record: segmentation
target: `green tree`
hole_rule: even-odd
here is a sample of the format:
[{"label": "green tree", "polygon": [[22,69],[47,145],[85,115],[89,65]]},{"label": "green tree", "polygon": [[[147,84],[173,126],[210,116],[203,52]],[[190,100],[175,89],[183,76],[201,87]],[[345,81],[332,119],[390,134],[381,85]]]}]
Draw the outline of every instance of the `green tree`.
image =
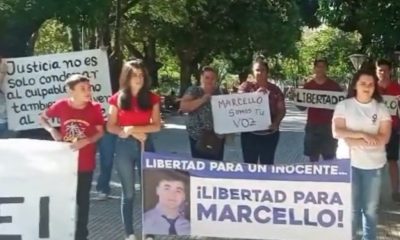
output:
[{"label": "green tree", "polygon": [[42,25],[37,34],[37,39],[35,40],[34,53],[36,55],[50,54],[54,53],[67,52],[72,50],[72,45],[68,38],[67,27],[58,21],[53,19],[52,20],[48,20]]},{"label": "green tree", "polygon": [[250,64],[254,52],[261,51],[271,55],[282,52],[293,50],[295,43],[300,37],[299,28],[301,24],[298,12],[298,8],[295,1],[280,2],[269,0],[259,0],[255,1],[249,0],[236,1],[230,0],[211,1],[199,0],[180,1],[180,5],[174,8],[175,16],[179,16],[175,22],[163,22],[159,34],[160,44],[167,46],[178,58],[180,63],[181,87],[181,93],[190,85],[192,76],[198,72],[199,65],[210,64],[215,56],[222,56],[232,62],[232,66],[239,73]]},{"label": "green tree", "polygon": [[332,26],[337,27],[345,31],[351,32],[356,31],[360,33],[362,37],[362,51],[363,51],[373,56],[383,56],[381,55],[391,56],[394,49],[400,45],[400,19],[399,17],[400,1],[396,0],[382,0],[378,1],[374,0],[339,0],[335,1],[327,0],[320,0],[319,16]]},{"label": "green tree", "polygon": [[286,59],[282,59],[283,73],[287,79],[292,79],[304,78],[312,74],[313,62],[315,58],[323,57],[327,59],[329,63],[329,75],[340,81],[344,80],[348,74],[352,72],[353,68],[349,60],[348,56],[354,53],[354,49],[358,49],[361,45],[360,40],[360,35],[356,33],[350,33],[342,31],[336,28],[332,28],[324,25],[316,29],[310,29],[306,28],[303,32],[301,41],[297,43],[298,53],[298,58]]},{"label": "green tree", "polygon": [[1,15],[0,16],[0,54],[6,56],[24,56],[33,54],[32,39],[45,21],[49,19],[56,18],[67,25],[80,24],[92,24],[102,11],[103,13],[103,8],[107,6],[109,1],[105,0],[65,0],[61,1],[45,0],[3,0],[0,4]]}]

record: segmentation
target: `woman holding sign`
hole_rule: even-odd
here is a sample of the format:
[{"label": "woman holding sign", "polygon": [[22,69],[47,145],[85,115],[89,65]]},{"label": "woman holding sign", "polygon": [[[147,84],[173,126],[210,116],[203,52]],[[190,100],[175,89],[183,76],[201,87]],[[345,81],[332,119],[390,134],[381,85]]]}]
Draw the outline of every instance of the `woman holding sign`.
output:
[{"label": "woman holding sign", "polygon": [[241,140],[243,157],[245,163],[262,164],[273,164],[276,148],[280,137],[279,127],[282,120],[286,113],[284,95],[278,87],[268,81],[268,75],[269,69],[268,64],[264,59],[264,57],[257,57],[253,63],[252,68],[255,81],[247,81],[241,84],[239,88],[239,93],[260,92],[268,93],[269,99],[269,105],[272,124],[268,130],[246,133],[241,133]]},{"label": "woman holding sign", "polygon": [[363,239],[368,240],[376,240],[377,212],[381,186],[382,170],[387,161],[385,147],[389,140],[391,132],[391,117],[386,107],[378,90],[378,79],[374,72],[366,70],[359,70],[355,75],[349,87],[348,99],[339,103],[336,107],[333,118],[333,133],[334,137],[344,140],[350,149],[350,155],[352,166],[352,184],[353,218],[353,237],[355,237],[362,216]]},{"label": "woman holding sign", "polygon": [[107,128],[108,132],[118,135],[115,152],[116,152],[115,165],[121,180],[122,188],[122,198],[121,202],[122,214],[127,240],[135,240],[133,225],[133,210],[134,186],[135,182],[134,171],[135,162],[141,161],[141,155],[148,133],[157,132],[161,129],[160,106],[160,97],[150,92],[150,79],[142,61],[140,60],[134,60],[124,63],[120,77],[120,81],[122,84],[121,90],[109,99],[110,107]]},{"label": "woman holding sign", "polygon": [[225,141],[224,136],[216,135],[213,129],[213,119],[211,107],[211,99],[212,95],[217,95],[221,93],[217,85],[217,72],[211,67],[207,66],[202,69],[201,73],[200,86],[189,87],[181,101],[180,110],[189,114],[187,121],[187,129],[189,136],[192,157],[197,158],[222,161],[224,154],[224,147]]}]

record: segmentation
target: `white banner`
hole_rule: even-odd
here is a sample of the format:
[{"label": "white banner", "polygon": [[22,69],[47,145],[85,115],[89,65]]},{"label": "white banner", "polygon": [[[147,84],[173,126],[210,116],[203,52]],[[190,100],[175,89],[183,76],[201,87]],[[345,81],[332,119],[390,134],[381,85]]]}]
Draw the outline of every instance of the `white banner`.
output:
[{"label": "white banner", "polygon": [[318,164],[262,165],[187,159],[182,157],[149,153],[145,153],[142,161],[143,171],[143,209],[144,213],[143,234],[213,237],[240,239],[266,239],[303,240],[322,239],[326,240],[351,239],[351,168],[349,159],[335,160]]},{"label": "white banner", "polygon": [[[347,94],[343,92],[327,91],[314,90],[300,89],[296,89],[295,103],[297,106],[306,107],[318,108],[325,109],[334,109],[337,103],[345,99]],[[397,97],[393,96],[385,95],[383,97],[385,104],[389,110],[389,111],[392,116],[396,116],[399,108],[398,103]]]},{"label": "white banner", "polygon": [[214,131],[219,134],[224,134],[242,132],[250,132],[254,131],[267,130],[271,123],[271,119],[269,105],[268,94],[260,93],[244,93],[242,94],[237,94],[213,96],[211,100],[214,125]]},{"label": "white banner", "polygon": [[102,104],[104,113],[107,106],[107,102],[108,98],[111,94],[111,87],[108,60],[106,51],[97,49],[78,52],[74,52],[58,54],[18,58],[10,59],[6,59],[8,70],[5,82],[9,128],[13,130],[23,130],[39,128],[38,115],[57,100],[66,96],[65,81],[70,75],[78,73],[88,77],[92,80],[92,84],[93,100]]},{"label": "white banner", "polygon": [[314,90],[300,89],[296,89],[296,93],[295,102],[296,106],[309,107],[325,109],[334,109],[337,103],[338,103],[346,98],[346,93],[342,92],[326,91]]},{"label": "white banner", "polygon": [[77,181],[77,153],[70,150],[68,144],[56,142],[22,139],[0,140],[0,150],[1,154],[0,167],[0,239],[11,239],[36,240],[40,239],[53,240],[73,240],[75,228],[76,197]]}]

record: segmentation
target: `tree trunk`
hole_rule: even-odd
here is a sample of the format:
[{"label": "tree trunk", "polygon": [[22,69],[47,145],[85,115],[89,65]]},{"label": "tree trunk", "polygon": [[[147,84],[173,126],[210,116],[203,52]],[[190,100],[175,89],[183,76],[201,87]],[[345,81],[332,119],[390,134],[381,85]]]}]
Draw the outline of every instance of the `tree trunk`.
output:
[{"label": "tree trunk", "polygon": [[0,30],[0,56],[7,57],[20,57],[27,56],[31,55],[32,50],[28,48],[29,41],[31,40],[33,33],[37,32],[46,19],[44,18],[39,20],[25,19],[9,19],[4,26],[4,28]]},{"label": "tree trunk", "polygon": [[111,83],[112,91],[115,92],[120,88],[119,81],[119,77],[122,66],[122,62],[123,62],[122,58],[121,45],[121,38],[120,34],[121,20],[122,15],[121,14],[121,0],[117,0],[116,15],[115,13],[116,18],[115,22],[114,39],[114,44],[112,53],[110,56],[110,69]]},{"label": "tree trunk", "polygon": [[191,83],[192,69],[192,64],[191,62],[184,59],[180,59],[180,92],[179,96],[181,96],[184,94],[188,87],[189,87],[193,84]]},{"label": "tree trunk", "polygon": [[96,30],[95,28],[91,28],[91,30],[90,28],[88,32],[89,34],[89,49],[95,49],[97,48],[96,41],[97,43],[96,34]]},{"label": "tree trunk", "polygon": [[241,84],[246,81],[249,73],[247,72],[249,71],[243,71],[238,74],[239,84]]},{"label": "tree trunk", "polygon": [[36,42],[39,36],[39,31],[37,31],[33,33],[30,40],[29,41],[27,45],[27,53],[28,55],[32,55],[34,54],[34,50]]},{"label": "tree trunk", "polygon": [[152,85],[153,87],[157,87],[159,86],[158,77],[158,70],[161,68],[162,64],[156,61],[157,54],[156,53],[156,39],[152,37],[150,37],[145,45],[144,49],[145,53],[145,60],[147,68],[148,68],[149,74],[152,80]]},{"label": "tree trunk", "polygon": [[68,33],[69,39],[71,43],[73,51],[79,51],[82,49],[81,40],[81,34],[80,30],[78,26],[69,26],[68,29]]}]

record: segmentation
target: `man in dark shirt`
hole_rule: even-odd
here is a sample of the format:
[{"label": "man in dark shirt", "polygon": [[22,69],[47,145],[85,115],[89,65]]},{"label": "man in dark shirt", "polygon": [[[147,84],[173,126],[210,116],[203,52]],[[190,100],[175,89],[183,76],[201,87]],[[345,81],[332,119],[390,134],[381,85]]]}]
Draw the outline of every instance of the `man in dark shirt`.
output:
[{"label": "man in dark shirt", "polygon": [[[311,162],[315,162],[319,160],[320,154],[326,160],[334,159],[336,156],[337,144],[337,140],[334,139],[332,135],[332,131],[331,127],[333,114],[333,110],[314,108],[308,108],[307,123],[305,130],[304,149],[304,155],[308,156]],[[327,73],[328,63],[326,59],[316,59],[314,62],[314,78],[309,81],[304,85],[304,89],[312,90],[333,91],[342,91],[342,90],[339,84],[327,77]],[[306,110],[307,108],[298,107],[302,110]]]}]

